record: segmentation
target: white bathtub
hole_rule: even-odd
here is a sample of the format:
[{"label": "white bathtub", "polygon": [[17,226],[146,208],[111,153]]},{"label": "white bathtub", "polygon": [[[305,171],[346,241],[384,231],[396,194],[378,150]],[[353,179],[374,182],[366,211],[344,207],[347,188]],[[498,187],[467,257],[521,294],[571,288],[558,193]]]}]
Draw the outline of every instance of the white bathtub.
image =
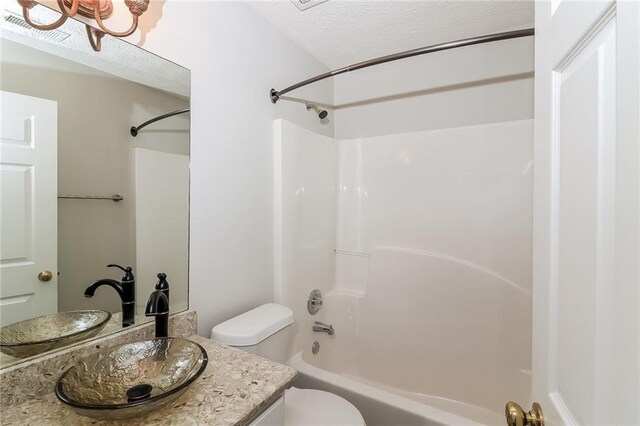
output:
[{"label": "white bathtub", "polygon": [[[343,396],[359,408],[369,425],[415,425],[504,424],[504,405],[509,400],[528,402],[530,387],[530,339],[527,326],[530,320],[530,294],[496,275],[455,259],[430,254],[380,249],[372,254],[366,291],[356,292],[336,289],[326,292],[321,311],[316,315],[298,314],[295,329],[296,339],[289,364],[300,372],[295,386],[327,390]],[[315,320],[333,324],[335,336],[311,331]],[[311,350],[314,340],[320,343],[320,352],[314,355]]]},{"label": "white bathtub", "polygon": [[413,426],[459,425],[498,424],[505,419],[500,419],[492,413],[482,413],[488,421],[478,422],[454,413],[460,413],[464,411],[472,412],[475,407],[465,407],[461,404],[443,399],[426,397],[424,403],[403,396],[397,391],[389,391],[378,385],[369,385],[360,380],[321,369],[310,364],[303,359],[302,353],[298,353],[287,363],[298,371],[294,386],[301,388],[318,389],[328,391],[341,396],[355,405],[361,412],[368,426],[409,425]]}]

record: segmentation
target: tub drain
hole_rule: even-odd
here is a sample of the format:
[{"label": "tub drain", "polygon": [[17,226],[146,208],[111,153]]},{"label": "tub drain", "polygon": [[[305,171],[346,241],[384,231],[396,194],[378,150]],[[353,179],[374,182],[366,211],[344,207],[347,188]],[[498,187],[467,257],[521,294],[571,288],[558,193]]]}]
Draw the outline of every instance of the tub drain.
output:
[{"label": "tub drain", "polygon": [[312,352],[314,355],[318,353],[320,348],[320,345],[318,341],[314,341],[313,345],[312,346]]}]

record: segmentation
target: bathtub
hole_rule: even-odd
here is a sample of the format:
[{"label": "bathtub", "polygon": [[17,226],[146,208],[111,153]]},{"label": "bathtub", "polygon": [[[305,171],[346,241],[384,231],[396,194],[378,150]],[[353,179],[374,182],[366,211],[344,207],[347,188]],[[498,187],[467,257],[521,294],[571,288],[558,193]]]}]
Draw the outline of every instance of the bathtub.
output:
[{"label": "bathtub", "polygon": [[470,414],[475,407],[465,407],[461,404],[443,399],[430,397],[425,397],[425,403],[405,396],[397,390],[387,390],[379,384],[375,385],[368,384],[361,380],[325,370],[308,363],[300,352],[287,363],[299,372],[293,385],[300,388],[319,389],[334,393],[348,400],[358,408],[363,416],[368,426],[404,425],[409,426],[469,425],[490,424],[504,422],[504,417],[492,416],[482,412],[483,416],[474,412],[476,419],[483,417],[489,421],[479,422],[455,413],[459,413],[469,410]]},{"label": "bathtub", "polygon": [[[295,386],[325,390],[338,394],[351,402],[360,410],[368,425],[422,425],[505,424],[504,405],[509,400],[528,402],[530,390],[530,293],[491,272],[446,256],[386,249],[374,251],[368,264],[369,272],[365,291],[334,288],[325,293],[322,309],[317,315],[297,314],[295,332],[297,341],[292,348],[289,364],[299,372]],[[312,325],[315,320],[333,324],[336,335],[313,332]],[[320,350],[316,355],[312,353],[313,341],[319,342]]]}]

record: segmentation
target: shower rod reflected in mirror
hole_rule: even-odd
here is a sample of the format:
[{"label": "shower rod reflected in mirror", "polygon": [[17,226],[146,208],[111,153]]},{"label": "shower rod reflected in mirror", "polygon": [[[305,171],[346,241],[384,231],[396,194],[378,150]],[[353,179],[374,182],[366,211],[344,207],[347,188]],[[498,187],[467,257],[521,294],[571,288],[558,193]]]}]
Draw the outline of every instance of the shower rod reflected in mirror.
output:
[{"label": "shower rod reflected in mirror", "polygon": [[153,118],[143,123],[138,126],[131,126],[130,131],[131,136],[136,137],[139,131],[145,127],[153,123],[173,116],[190,112],[190,108],[187,108],[166,113]]}]

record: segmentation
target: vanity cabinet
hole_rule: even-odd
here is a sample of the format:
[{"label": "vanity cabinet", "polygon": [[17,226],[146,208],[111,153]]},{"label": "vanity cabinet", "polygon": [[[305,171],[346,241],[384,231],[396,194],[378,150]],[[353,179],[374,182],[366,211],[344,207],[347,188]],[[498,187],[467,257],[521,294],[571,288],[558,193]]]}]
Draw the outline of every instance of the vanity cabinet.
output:
[{"label": "vanity cabinet", "polygon": [[283,426],[284,424],[285,411],[284,406],[284,396],[279,399],[262,413],[257,419],[250,423],[250,426]]}]

